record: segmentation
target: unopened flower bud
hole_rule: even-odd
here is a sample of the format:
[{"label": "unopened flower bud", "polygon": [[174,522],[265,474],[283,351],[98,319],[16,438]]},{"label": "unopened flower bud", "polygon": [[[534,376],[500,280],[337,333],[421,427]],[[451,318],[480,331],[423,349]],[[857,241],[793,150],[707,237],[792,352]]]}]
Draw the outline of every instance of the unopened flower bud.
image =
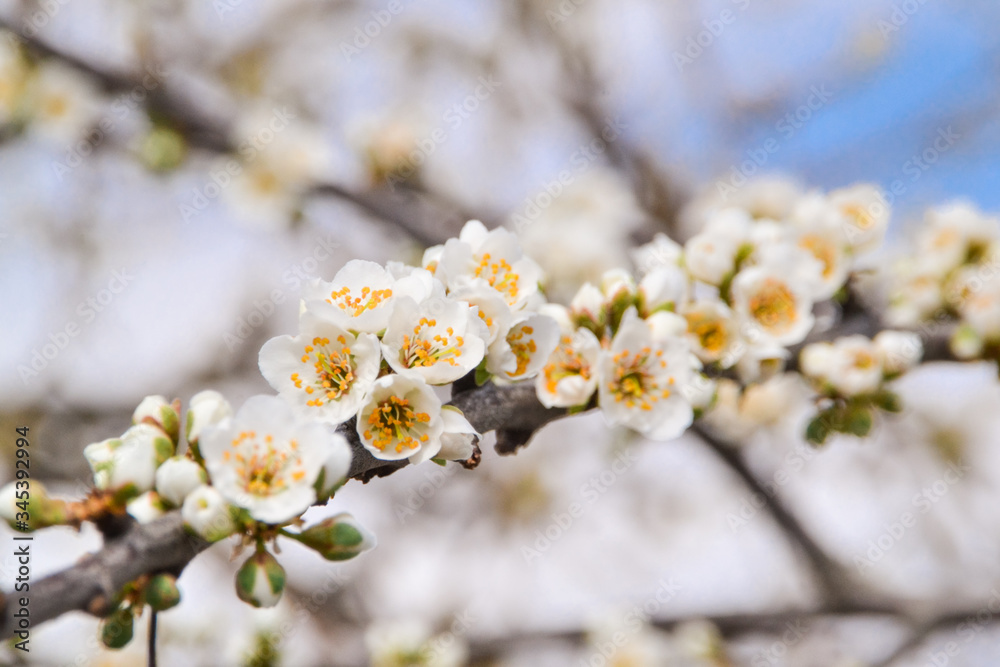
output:
[{"label": "unopened flower bud", "polygon": [[274,556],[264,550],[251,556],[243,565],[237,573],[235,581],[237,594],[240,599],[255,607],[274,607],[280,599],[285,585],[285,572]]},{"label": "unopened flower bud", "polygon": [[133,628],[134,618],[130,609],[118,609],[102,623],[101,630],[101,639],[105,646],[114,649],[120,649],[127,645],[133,638]]},{"label": "unopened flower bud", "polygon": [[7,521],[11,526],[19,530],[32,530],[65,523],[66,519],[66,503],[61,500],[50,498],[43,484],[35,480],[21,480],[8,483],[0,491],[0,517]]},{"label": "unopened flower bud", "polygon": [[155,477],[156,490],[162,498],[176,507],[181,506],[188,494],[207,482],[207,475],[203,468],[191,459],[181,456],[176,456],[167,460],[157,469]]},{"label": "unopened flower bud", "polygon": [[145,598],[147,603],[156,611],[163,611],[171,608],[177,605],[180,601],[180,592],[177,586],[176,577],[170,574],[161,573],[153,576],[150,580],[145,589]]},{"label": "unopened flower bud", "polygon": [[181,511],[184,522],[197,534],[209,542],[214,542],[222,539],[232,534],[236,529],[228,504],[219,492],[213,487],[206,485],[202,485],[186,496]]},{"label": "unopened flower bud", "polygon": [[229,403],[219,392],[212,390],[205,390],[194,395],[190,400],[186,420],[186,436],[189,443],[193,444],[197,443],[201,433],[207,427],[217,424],[226,418],[232,415],[232,409]]},{"label": "unopened flower bud", "polygon": [[111,439],[89,445],[84,449],[84,453],[94,473],[95,486],[102,490],[118,490],[131,486],[137,494],[153,489],[156,467],[174,453],[174,444],[162,429],[149,423],[140,423],[130,428],[119,438]]},{"label": "unopened flower bud", "polygon": [[168,402],[163,396],[153,395],[143,399],[133,413],[133,424],[150,423],[161,428],[176,445],[179,435],[179,403],[175,405]]},{"label": "unopened flower bud", "polygon": [[126,503],[126,511],[138,522],[142,524],[151,522],[163,516],[167,508],[155,491],[149,491]]},{"label": "unopened flower bud", "polygon": [[348,560],[376,546],[376,539],[369,531],[362,526],[349,514],[340,513],[308,528],[298,535],[297,539],[303,544],[315,550],[327,560],[336,561]]}]

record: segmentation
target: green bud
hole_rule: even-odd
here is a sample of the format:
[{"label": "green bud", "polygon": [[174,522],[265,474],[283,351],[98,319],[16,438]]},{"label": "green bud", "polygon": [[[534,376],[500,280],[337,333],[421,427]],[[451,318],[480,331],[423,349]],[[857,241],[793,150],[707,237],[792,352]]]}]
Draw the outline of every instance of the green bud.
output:
[{"label": "green bud", "polygon": [[374,536],[364,528],[349,514],[341,513],[308,528],[294,538],[316,551],[327,560],[336,561],[348,560],[374,547],[376,542]]},{"label": "green bud", "polygon": [[821,412],[818,416],[811,420],[807,427],[805,435],[808,442],[813,445],[818,446],[824,445],[830,433],[830,429],[827,415]]},{"label": "green bud", "polygon": [[863,407],[856,407],[849,412],[846,416],[846,422],[844,426],[844,432],[860,437],[867,436],[871,431],[873,424],[873,417],[872,412],[869,408]]},{"label": "green bud", "polygon": [[901,413],[903,408],[901,400],[898,395],[893,392],[887,390],[883,390],[874,396],[874,404],[879,408],[887,412],[894,413]]},{"label": "green bud", "polygon": [[177,605],[180,601],[180,592],[176,583],[176,577],[169,574],[159,574],[153,576],[150,580],[145,589],[145,598],[147,603],[156,611],[163,611],[171,608]]},{"label": "green bud", "polygon": [[285,572],[274,556],[265,551],[257,552],[247,560],[236,574],[235,584],[238,597],[245,602],[255,607],[273,607],[280,600],[285,584],[286,577]]},{"label": "green bud", "polygon": [[102,623],[100,631],[101,635],[101,639],[105,646],[112,649],[120,649],[127,645],[133,638],[133,626],[134,618],[130,609],[119,608]]}]

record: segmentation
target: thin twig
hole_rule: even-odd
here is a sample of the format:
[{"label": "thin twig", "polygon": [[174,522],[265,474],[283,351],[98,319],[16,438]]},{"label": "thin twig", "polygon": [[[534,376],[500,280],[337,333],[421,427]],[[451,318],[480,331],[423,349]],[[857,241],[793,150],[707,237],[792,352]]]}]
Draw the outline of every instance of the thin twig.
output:
[{"label": "thin twig", "polygon": [[156,667],[157,663],[156,656],[157,624],[157,610],[151,610],[149,622],[148,641],[148,656],[147,663],[148,667]]}]

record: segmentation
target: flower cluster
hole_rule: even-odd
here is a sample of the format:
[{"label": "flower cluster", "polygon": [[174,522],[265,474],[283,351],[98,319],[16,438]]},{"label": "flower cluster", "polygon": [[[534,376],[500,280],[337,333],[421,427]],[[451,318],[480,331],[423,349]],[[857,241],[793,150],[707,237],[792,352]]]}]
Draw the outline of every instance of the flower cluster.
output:
[{"label": "flower cluster", "polygon": [[895,326],[916,327],[930,320],[959,322],[950,343],[953,353],[963,359],[983,358],[1000,361],[1000,221],[986,216],[968,204],[955,203],[928,211],[916,240],[916,249],[894,267],[888,315],[889,322]]},{"label": "flower cluster", "polygon": [[857,256],[877,245],[884,235],[890,212],[881,194],[873,186],[859,185],[829,193],[798,193],[770,217],[751,208],[733,205],[706,208],[703,229],[682,246],[661,234],[633,255],[641,274],[638,280],[621,270],[606,272],[599,285],[583,284],[567,310],[549,304],[543,308],[563,325],[560,344],[537,378],[538,399],[548,407],[585,407],[594,399],[611,423],[626,425],[653,439],[671,439],[680,434],[712,399],[713,385],[707,376],[735,369],[746,383],[756,381],[768,365],[776,365],[788,356],[787,347],[801,343],[814,326],[813,306],[823,300],[842,297]]},{"label": "flower cluster", "polygon": [[861,436],[868,435],[872,427],[875,409],[879,409],[889,412],[898,412],[901,408],[898,397],[886,387],[886,383],[897,378],[918,363],[923,353],[922,342],[918,334],[886,330],[879,333],[872,339],[859,335],[847,336],[832,342],[822,342],[805,346],[800,355],[800,368],[802,373],[814,383],[820,395],[820,411],[807,428],[807,439],[815,444],[822,444],[832,431]]},{"label": "flower cluster", "polygon": [[430,459],[461,460],[471,457],[478,435],[460,412],[444,410],[436,387],[448,385],[473,374],[480,381],[512,382],[534,377],[555,348],[559,333],[555,320],[538,311],[545,302],[539,292],[540,268],[523,254],[513,234],[503,229],[489,231],[478,220],[467,223],[458,238],[426,251],[421,267],[392,263],[385,266],[362,260],[349,261],[329,282],[316,281],[304,292],[298,334],[274,337],[260,351],[260,372],[299,415],[333,427],[354,419],[360,443],[377,459],[419,462]]}]

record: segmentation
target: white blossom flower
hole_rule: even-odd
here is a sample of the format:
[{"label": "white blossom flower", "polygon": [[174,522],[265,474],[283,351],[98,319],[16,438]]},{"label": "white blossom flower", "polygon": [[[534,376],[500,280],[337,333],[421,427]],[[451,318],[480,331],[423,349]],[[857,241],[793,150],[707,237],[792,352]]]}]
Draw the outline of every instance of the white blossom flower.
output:
[{"label": "white blossom flower", "polygon": [[570,304],[570,313],[575,320],[586,320],[603,326],[606,316],[606,302],[603,292],[596,286],[590,283],[584,283],[578,290]]},{"label": "white blossom flower", "polygon": [[639,272],[643,276],[657,269],[678,267],[682,265],[683,247],[662,233],[657,233],[652,241],[632,251],[632,260]]},{"label": "white blossom flower", "polygon": [[370,652],[370,667],[459,667],[467,662],[467,649],[463,640],[453,634],[445,636],[434,636],[425,624],[415,621],[397,621],[374,625],[366,632],[365,642]]},{"label": "white blossom flower", "polygon": [[75,142],[98,120],[103,103],[100,93],[94,84],[78,71],[48,58],[40,64],[34,74],[28,79],[25,90],[25,109],[31,120],[31,130],[46,139],[63,144]]},{"label": "white blossom flower", "polygon": [[524,256],[516,236],[502,227],[489,231],[481,222],[474,220],[468,222],[463,228],[458,239],[449,239],[445,244],[434,273],[450,287],[468,278],[481,278],[502,295],[508,305],[516,310],[523,308],[538,291],[538,285],[542,278],[542,271],[534,261]]},{"label": "white blossom flower", "polygon": [[800,231],[795,239],[798,247],[809,252],[819,263],[819,270],[816,274],[814,297],[819,300],[832,297],[846,282],[851,268],[851,259],[847,253],[841,239],[832,231],[828,229],[811,229]]},{"label": "white blossom flower", "polygon": [[508,330],[491,345],[486,358],[487,370],[503,380],[514,381],[534,377],[543,367],[558,344],[560,336],[559,325],[550,317],[536,313],[519,317]]},{"label": "white blossom flower", "polygon": [[884,375],[884,370],[879,349],[869,338],[859,335],[841,337],[832,343],[818,343],[808,346],[803,351],[803,371],[811,377],[829,385],[839,393],[845,396],[854,396],[873,392],[881,385]]},{"label": "white blossom flower", "polygon": [[752,342],[769,343],[780,345],[791,345],[803,341],[815,322],[811,311],[813,303],[808,294],[808,276],[804,278],[778,266],[766,266],[760,265],[741,270],[733,280],[732,293],[734,310],[741,322],[743,336]]},{"label": "white blossom flower", "polygon": [[114,438],[89,445],[84,449],[84,454],[94,473],[94,482],[96,487],[103,490],[116,490],[131,485],[140,494],[153,489],[156,470],[159,465],[173,454],[174,446],[170,439],[160,428],[148,423],[141,423],[131,427],[119,438]]},{"label": "white blossom flower", "polygon": [[512,312],[501,294],[496,291],[484,279],[458,280],[457,285],[449,291],[448,296],[454,300],[466,302],[475,309],[488,330],[488,336],[485,341],[487,345],[493,343],[501,332],[506,331],[510,326],[513,316]]},{"label": "white blossom flower", "polygon": [[798,399],[806,393],[803,389],[801,378],[791,373],[782,373],[769,378],[761,382],[755,382],[746,387],[739,402],[739,416],[751,426],[767,426],[777,424],[791,413],[790,406],[796,405]]},{"label": "white blossom flower", "polygon": [[232,415],[232,409],[230,404],[219,392],[212,390],[204,390],[196,394],[190,399],[186,419],[186,436],[189,443],[197,443],[203,430],[218,423]]},{"label": "white blossom flower", "polygon": [[300,316],[298,336],[278,336],[266,342],[259,352],[259,364],[262,375],[274,389],[303,415],[333,425],[341,424],[354,416],[379,373],[381,354],[378,338],[374,334],[360,333],[356,336],[340,326],[320,319],[308,311]]},{"label": "white blossom flower", "polygon": [[601,346],[595,335],[589,329],[581,328],[571,334],[564,334],[561,338],[558,346],[552,354],[536,379],[536,391],[539,401],[546,407],[570,407],[587,404],[597,388],[598,378],[597,366],[601,350]]},{"label": "white blossom flower", "polygon": [[891,326],[902,327],[914,327],[928,318],[944,306],[944,295],[941,278],[936,269],[927,266],[923,258],[908,258],[897,263],[894,268],[895,274],[889,297],[889,305],[885,319]]},{"label": "white blossom flower", "polygon": [[208,485],[202,485],[187,495],[181,509],[181,515],[184,522],[198,535],[210,542],[215,542],[232,534],[236,529],[232,516],[230,507],[226,500],[216,488]]},{"label": "white blossom flower", "polygon": [[833,191],[828,194],[828,202],[835,214],[848,244],[856,251],[870,250],[879,244],[884,237],[891,217],[891,206],[877,186],[862,183]]},{"label": "white blossom flower", "polygon": [[580,284],[589,281],[597,282],[604,271],[627,264],[631,232],[641,225],[645,217],[627,180],[614,170],[595,166],[574,176],[547,205],[541,205],[542,191],[508,221],[507,227],[518,233],[526,252],[540,263],[546,274],[545,289],[550,298],[568,300]]},{"label": "white blossom flower", "polygon": [[203,434],[200,446],[213,485],[230,504],[246,509],[255,520],[275,524],[285,522],[298,516],[318,499],[314,485],[331,448],[345,443],[334,438],[326,426],[318,422],[298,420],[286,401],[274,396],[256,396],[247,400],[234,417],[211,428]]},{"label": "white blossom flower", "polygon": [[351,260],[341,268],[330,282],[317,281],[308,285],[303,292],[305,307],[319,318],[334,324],[346,330],[378,334],[386,328],[396,299],[402,296],[409,296],[419,302],[431,296],[434,291],[434,278],[428,271],[418,270],[407,276],[397,279],[387,269],[376,263],[362,260]]},{"label": "white blossom flower", "polygon": [[386,460],[397,460],[409,458],[412,463],[418,463],[435,457],[441,448],[441,435],[443,431],[443,423],[441,415],[441,402],[432,389],[419,375],[408,375],[391,374],[378,379],[358,414],[357,429],[362,445],[372,453],[375,458]]},{"label": "white blossom flower", "polygon": [[443,431],[441,435],[441,448],[436,457],[442,459],[453,461],[465,461],[475,454],[475,446],[482,437],[469,422],[458,408],[446,404],[442,409],[441,414],[443,425]]},{"label": "white blossom flower", "polygon": [[19,107],[22,101],[24,87],[28,77],[28,70],[26,62],[19,49],[12,40],[0,40],[0,125],[4,125],[10,122],[20,110]]},{"label": "white blossom flower", "polygon": [[923,346],[919,333],[883,330],[874,337],[873,342],[878,351],[883,369],[886,373],[895,375],[906,372],[915,366],[920,360],[923,354]]},{"label": "white blossom flower", "polygon": [[385,359],[397,373],[413,373],[419,375],[430,384],[447,384],[462,377],[477,367],[485,355],[485,339],[489,337],[487,325],[468,303],[447,298],[432,298],[419,303],[405,296],[396,302],[381,344]]},{"label": "white blossom flower", "polygon": [[637,287],[634,278],[628,271],[619,268],[607,271],[602,274],[599,287],[607,302],[614,302],[620,299],[632,299],[636,293]]},{"label": "white blossom flower", "polygon": [[1000,338],[1000,279],[995,272],[984,273],[981,269],[973,265],[967,265],[955,273],[946,290],[950,304],[958,311],[964,322],[984,340],[992,340]]},{"label": "white blossom flower", "polygon": [[687,322],[687,336],[693,353],[702,361],[706,363],[720,362],[723,368],[729,368],[738,362],[747,347],[741,339],[737,323],[734,315],[730,308],[717,299],[704,299],[691,303],[680,312]]},{"label": "white blossom flower", "polygon": [[207,482],[207,476],[204,469],[193,460],[183,456],[175,456],[165,461],[157,470],[155,476],[155,483],[157,494],[173,505],[178,507],[182,505],[186,496],[199,486]]},{"label": "white blossom flower", "polygon": [[745,211],[731,208],[720,211],[711,218],[703,231],[689,239],[685,245],[684,261],[688,271],[694,278],[712,285],[719,285],[730,274],[734,271],[736,259],[742,247],[749,242],[753,222]]},{"label": "white blossom flower", "polygon": [[808,345],[800,351],[799,364],[802,373],[810,377],[820,379],[828,377],[833,370],[836,357],[832,344],[827,342],[820,342]]},{"label": "white blossom flower", "polygon": [[162,516],[166,513],[166,507],[156,492],[152,491],[148,491],[126,503],[126,512],[135,519],[140,524],[148,523]]},{"label": "white blossom flower", "polygon": [[662,309],[677,311],[686,302],[689,283],[687,276],[681,268],[675,265],[670,265],[654,269],[646,274],[640,282],[637,289],[640,314],[645,316]]},{"label": "white blossom flower", "polygon": [[956,202],[928,210],[925,217],[925,225],[918,238],[917,255],[925,271],[941,276],[967,261],[978,261],[985,258],[986,251],[1000,238],[1000,223],[994,218],[988,218],[971,205],[963,202]]},{"label": "white blossom flower", "polygon": [[[679,336],[660,337],[654,335],[652,327],[638,317],[634,309],[628,310],[612,342],[610,350],[603,351],[599,363],[599,393],[601,410],[610,424],[627,426],[654,440],[669,440],[678,436],[693,422],[693,410],[680,388],[689,382],[692,371],[692,359],[684,338]],[[679,320],[678,328],[683,332],[684,320],[678,316],[667,313],[658,313],[659,318],[674,318]]]}]

